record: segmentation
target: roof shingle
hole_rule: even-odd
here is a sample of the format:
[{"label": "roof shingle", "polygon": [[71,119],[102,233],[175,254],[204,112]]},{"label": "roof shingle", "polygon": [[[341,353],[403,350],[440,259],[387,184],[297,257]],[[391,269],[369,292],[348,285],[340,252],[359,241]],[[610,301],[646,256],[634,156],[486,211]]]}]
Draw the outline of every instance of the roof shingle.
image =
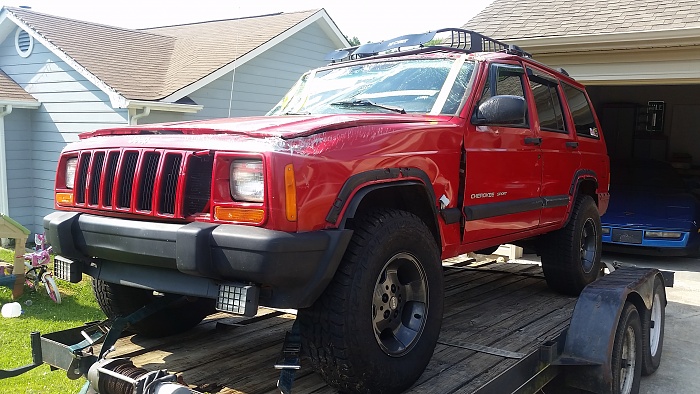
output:
[{"label": "roof shingle", "polygon": [[592,34],[637,32],[700,27],[700,0],[571,0],[567,1],[553,0],[496,0],[462,27],[473,30],[497,39],[512,39],[550,37]]},{"label": "roof shingle", "polygon": [[87,70],[127,99],[152,100],[161,99],[209,75],[310,17],[319,10],[278,14],[137,30],[121,28],[39,13],[28,9],[7,7],[6,9]]},{"label": "roof shingle", "polygon": [[26,102],[30,104],[38,103],[36,99],[27,92],[6,74],[0,70],[0,101],[9,101]]}]

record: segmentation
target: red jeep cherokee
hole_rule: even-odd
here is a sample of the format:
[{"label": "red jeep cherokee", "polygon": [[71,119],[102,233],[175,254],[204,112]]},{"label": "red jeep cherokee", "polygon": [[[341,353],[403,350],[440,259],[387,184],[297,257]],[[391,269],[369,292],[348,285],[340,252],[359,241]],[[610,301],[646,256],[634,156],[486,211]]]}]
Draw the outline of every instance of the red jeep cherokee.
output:
[{"label": "red jeep cherokee", "polygon": [[444,293],[441,260],[468,252],[491,250],[503,243],[526,242],[539,251],[548,285],[559,291],[575,295],[600,274],[601,217],[608,204],[609,164],[601,129],[583,85],[537,62],[518,48],[460,29],[441,29],[452,37],[437,46],[423,47],[436,33],[403,36],[389,41],[336,51],[330,55],[331,65],[307,72],[267,116],[114,128],[85,133],[61,153],[55,186],[56,210],[43,220],[49,241],[61,256],[57,265],[60,276],[77,281],[83,272],[92,276],[97,301],[109,318],[130,313],[164,292],[187,296],[157,314],[131,327],[144,335],[165,335],[189,329],[215,309],[253,315],[259,305],[298,309],[303,351],[330,384],[346,392],[394,392],[406,389],[421,375],[433,352],[441,326]]}]

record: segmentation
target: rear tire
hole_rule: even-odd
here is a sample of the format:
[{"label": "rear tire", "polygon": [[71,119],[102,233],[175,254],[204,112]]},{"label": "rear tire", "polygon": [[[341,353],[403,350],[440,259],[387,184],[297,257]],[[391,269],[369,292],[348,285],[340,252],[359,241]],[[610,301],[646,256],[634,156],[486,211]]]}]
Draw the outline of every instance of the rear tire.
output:
[{"label": "rear tire", "polygon": [[554,290],[564,294],[578,296],[585,286],[597,279],[601,273],[602,265],[601,261],[602,239],[600,218],[596,204],[589,195],[581,195],[576,201],[569,221],[565,227],[561,229],[546,235],[540,242],[540,250],[542,266],[548,286]]},{"label": "rear tire", "polygon": [[627,394],[638,393],[641,378],[642,356],[642,331],[639,313],[633,304],[626,302],[619,320],[616,330],[611,362],[613,381],[612,394]]},{"label": "rear tire", "polygon": [[443,280],[439,251],[432,233],[418,217],[410,213],[397,210],[379,210],[356,220],[356,230],[332,281],[312,307],[300,310],[298,316],[302,337],[302,348],[314,367],[330,385],[342,392],[361,393],[399,393],[407,389],[420,377],[431,357],[440,331],[443,309]]},{"label": "rear tire", "polygon": [[664,285],[661,279],[657,276],[654,282],[654,289],[651,309],[648,317],[643,319],[642,324],[642,353],[643,357],[642,366],[642,375],[646,376],[650,375],[656,371],[660,364],[663,344],[665,321],[665,311],[666,301]]},{"label": "rear tire", "polygon": [[[183,332],[192,328],[198,324],[208,315],[214,312],[215,300],[205,298],[185,297],[169,305],[164,309],[128,327],[128,331],[148,337],[162,337]],[[92,285],[97,302],[102,310],[109,319],[113,319],[126,316],[155,300],[157,296],[150,291],[107,282],[93,278]]]}]

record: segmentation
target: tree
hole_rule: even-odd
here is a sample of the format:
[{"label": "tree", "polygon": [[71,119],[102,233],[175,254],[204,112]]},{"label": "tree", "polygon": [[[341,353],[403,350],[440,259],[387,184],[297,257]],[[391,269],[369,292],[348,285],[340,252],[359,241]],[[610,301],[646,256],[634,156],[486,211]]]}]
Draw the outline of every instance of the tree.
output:
[{"label": "tree", "polygon": [[358,37],[354,36],[351,38],[349,38],[346,34],[345,38],[348,40],[352,47],[353,46],[357,46],[361,45],[361,43]]}]

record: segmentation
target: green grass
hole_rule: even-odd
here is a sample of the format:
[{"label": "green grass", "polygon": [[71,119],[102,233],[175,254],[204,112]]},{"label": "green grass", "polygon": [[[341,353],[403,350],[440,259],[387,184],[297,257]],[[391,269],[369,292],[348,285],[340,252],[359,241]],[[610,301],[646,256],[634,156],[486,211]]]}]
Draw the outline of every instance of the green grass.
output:
[{"label": "green grass", "polygon": [[[36,293],[25,287],[24,295],[17,301],[22,304],[23,314],[17,318],[0,318],[0,369],[11,369],[32,363],[30,348],[30,332],[35,331],[48,333],[78,326],[86,322],[105,319],[104,315],[94,300],[89,280],[84,279],[81,283],[75,284],[57,280],[62,299],[62,304],[55,304],[49,297],[42,284]],[[51,371],[48,365],[45,364],[19,376],[0,380],[0,393],[73,394],[78,393],[84,384],[85,379],[69,380],[63,370]],[[0,286],[0,304],[13,302],[10,288]],[[0,260],[13,262],[13,252],[5,249],[0,249]],[[27,301],[32,301],[29,306]]]}]

